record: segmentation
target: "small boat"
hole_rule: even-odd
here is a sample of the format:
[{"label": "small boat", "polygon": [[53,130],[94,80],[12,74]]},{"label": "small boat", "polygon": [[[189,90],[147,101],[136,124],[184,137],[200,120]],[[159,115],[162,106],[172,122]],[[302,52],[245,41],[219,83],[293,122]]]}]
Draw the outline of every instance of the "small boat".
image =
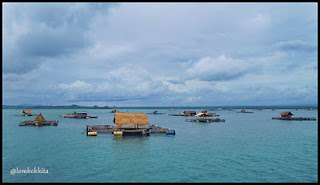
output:
[{"label": "small boat", "polygon": [[151,112],[153,113],[145,113],[148,114],[157,115],[166,114],[164,113],[159,113],[156,111]]}]

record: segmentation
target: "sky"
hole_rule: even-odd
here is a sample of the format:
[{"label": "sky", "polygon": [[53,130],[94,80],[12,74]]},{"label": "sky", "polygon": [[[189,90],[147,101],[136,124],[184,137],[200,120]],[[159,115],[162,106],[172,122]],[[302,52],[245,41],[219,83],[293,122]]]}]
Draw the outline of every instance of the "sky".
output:
[{"label": "sky", "polygon": [[2,21],[2,94],[3,105],[69,105],[73,104],[92,106],[209,106],[248,105],[294,105],[317,104],[318,100],[318,14],[317,3],[2,3],[3,16]]}]

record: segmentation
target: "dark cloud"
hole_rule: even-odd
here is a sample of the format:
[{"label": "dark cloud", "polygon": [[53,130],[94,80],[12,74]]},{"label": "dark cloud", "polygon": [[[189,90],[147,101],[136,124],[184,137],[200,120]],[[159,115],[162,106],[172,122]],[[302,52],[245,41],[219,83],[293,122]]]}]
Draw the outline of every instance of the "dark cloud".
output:
[{"label": "dark cloud", "polygon": [[300,52],[298,51],[307,52],[313,52],[317,51],[317,46],[309,43],[304,42],[300,40],[296,40],[292,41],[286,41],[280,42],[276,44],[275,45],[276,48],[282,50],[282,51],[286,51],[291,52],[289,51]]},{"label": "dark cloud", "polygon": [[[316,91],[305,86],[316,87],[317,67],[317,44],[316,4],[310,4],[311,8],[301,8],[302,5],[286,4],[280,7],[276,4],[260,5],[214,3],[202,5],[188,4],[181,5],[125,3],[109,12],[113,4],[105,3],[4,3],[3,24],[3,100],[8,103],[61,104],[72,102],[87,103],[108,102],[118,105],[132,104],[177,105],[197,105],[227,104],[260,102],[264,103],[273,102],[281,103],[284,98],[294,96],[302,98],[300,102],[317,100]],[[297,89],[286,91],[294,85]],[[281,95],[290,92],[287,96]]]},{"label": "dark cloud", "polygon": [[[25,73],[35,68],[40,64],[46,61],[45,59],[48,58],[63,56],[78,52],[90,46],[91,42],[86,35],[91,24],[97,15],[102,14],[107,15],[108,8],[115,4],[105,3],[25,3],[8,3],[4,8],[4,27],[5,31],[4,34],[5,39],[3,40],[4,54],[3,61],[4,73]],[[17,26],[19,23],[22,29],[20,34]],[[7,39],[9,38],[16,38],[14,39]]]}]

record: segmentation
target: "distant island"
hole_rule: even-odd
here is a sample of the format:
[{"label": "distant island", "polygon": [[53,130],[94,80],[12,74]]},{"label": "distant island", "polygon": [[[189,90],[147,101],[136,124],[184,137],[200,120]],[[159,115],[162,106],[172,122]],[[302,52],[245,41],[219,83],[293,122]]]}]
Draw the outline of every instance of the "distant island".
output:
[{"label": "distant island", "polygon": [[96,105],[91,107],[89,106],[80,106],[76,105],[64,106],[43,106],[21,105],[3,105],[2,108],[5,109],[111,109],[107,106],[100,107]]},{"label": "distant island", "polygon": [[111,107],[107,106],[101,106],[101,107],[96,105],[94,106],[81,106],[73,104],[74,105],[67,106],[69,105],[46,106],[36,105],[3,105],[2,108],[5,109],[173,109],[171,108],[178,109],[219,109],[217,108],[226,109],[310,109],[308,108],[317,109],[319,105],[260,105],[262,106],[254,105],[247,105],[239,106],[241,105],[227,106],[129,106],[125,107],[121,106],[118,107],[114,106]]}]

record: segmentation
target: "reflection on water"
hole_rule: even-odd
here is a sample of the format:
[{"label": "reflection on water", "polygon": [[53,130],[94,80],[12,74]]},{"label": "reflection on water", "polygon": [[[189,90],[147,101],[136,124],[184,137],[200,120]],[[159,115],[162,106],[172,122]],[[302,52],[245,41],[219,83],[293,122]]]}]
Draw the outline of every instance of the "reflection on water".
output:
[{"label": "reflection on water", "polygon": [[149,136],[130,136],[116,135],[118,136],[114,136],[113,139],[114,141],[125,142],[139,142],[137,143],[142,142],[148,140]]},{"label": "reflection on water", "polygon": [[149,147],[148,143],[149,137],[147,136],[113,136],[113,144],[112,148],[115,155],[115,160],[119,160],[124,161],[132,159],[137,159],[142,157],[146,157],[150,155]]}]

